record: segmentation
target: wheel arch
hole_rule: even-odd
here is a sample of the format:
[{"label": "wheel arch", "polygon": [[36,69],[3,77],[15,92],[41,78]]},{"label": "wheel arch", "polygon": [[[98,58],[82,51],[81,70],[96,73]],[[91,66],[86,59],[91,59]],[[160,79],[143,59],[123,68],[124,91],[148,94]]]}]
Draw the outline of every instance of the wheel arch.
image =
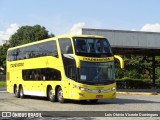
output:
[{"label": "wheel arch", "polygon": [[50,87],[53,87],[51,85],[47,85],[46,91],[46,95],[48,98],[48,91]]},{"label": "wheel arch", "polygon": [[[57,92],[59,87],[63,88],[59,85],[56,85],[55,89],[54,90],[55,96],[57,96]],[[48,91],[51,86],[53,90],[53,88],[51,85],[47,85],[46,91],[46,95],[48,98]]]}]

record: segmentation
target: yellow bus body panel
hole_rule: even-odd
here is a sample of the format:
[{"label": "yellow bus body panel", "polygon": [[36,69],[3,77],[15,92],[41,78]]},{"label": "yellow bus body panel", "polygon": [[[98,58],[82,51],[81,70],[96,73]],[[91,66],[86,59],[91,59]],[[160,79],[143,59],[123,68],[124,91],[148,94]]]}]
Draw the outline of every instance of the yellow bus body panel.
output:
[{"label": "yellow bus body panel", "polygon": [[[53,90],[53,93],[56,94],[56,90],[59,86],[62,88],[63,92],[63,97],[67,99],[80,100],[104,99],[115,98],[116,96],[116,83],[105,85],[92,85],[82,84],[70,79],[66,77],[63,64],[59,46],[58,43],[58,39],[61,38],[68,38],[72,39],[73,35],[66,35],[57,37],[54,38],[50,38],[45,40],[27,44],[12,48],[8,49],[10,50],[14,50],[14,49],[23,47],[33,45],[37,43],[42,43],[46,41],[48,41],[55,40],[57,45],[58,57],[58,58],[50,56],[40,57],[28,59],[13,61],[7,61],[7,69],[6,73],[7,75],[6,79],[7,83],[7,90],[10,94],[14,92],[14,86],[17,86],[18,89],[21,84],[23,86],[24,94],[30,95],[41,96],[47,97],[47,90],[48,86],[51,86]],[[23,80],[22,75],[22,71],[25,69],[37,69],[40,68],[53,68],[59,70],[61,73],[61,81],[57,80]],[[78,60],[94,62],[105,62],[114,61],[114,57],[109,57],[104,59],[98,58],[93,58],[76,56],[76,60],[77,64],[79,64]],[[96,36],[90,35],[92,36],[84,35],[80,35],[77,37],[87,37],[104,38],[100,36]],[[75,48],[73,46],[73,51],[74,51]],[[72,47],[73,45],[73,41],[71,41],[72,43]],[[74,56],[74,52],[73,53],[73,57]]]}]

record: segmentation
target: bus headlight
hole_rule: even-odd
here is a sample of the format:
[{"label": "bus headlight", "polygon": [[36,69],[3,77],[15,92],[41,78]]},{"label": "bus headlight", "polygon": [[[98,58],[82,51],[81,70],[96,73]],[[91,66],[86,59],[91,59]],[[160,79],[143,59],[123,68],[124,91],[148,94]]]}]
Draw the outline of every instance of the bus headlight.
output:
[{"label": "bus headlight", "polygon": [[115,88],[117,87],[115,87],[111,88],[112,91],[117,89]]},{"label": "bus headlight", "polygon": [[73,85],[74,87],[80,90],[84,91],[88,91],[90,89],[85,88],[75,85]]},{"label": "bus headlight", "polygon": [[79,90],[88,91],[88,89],[86,88],[82,88]]},{"label": "bus headlight", "polygon": [[101,90],[102,93],[105,93],[110,92],[116,90],[116,87],[112,87],[112,88]]},{"label": "bus headlight", "polygon": [[100,93],[104,93],[109,92],[116,90],[116,87],[111,87],[113,88],[98,90],[100,89],[96,89],[90,90],[92,89],[84,88],[76,85],[72,85],[75,86],[73,87],[83,91],[94,93],[99,93],[100,90]]}]

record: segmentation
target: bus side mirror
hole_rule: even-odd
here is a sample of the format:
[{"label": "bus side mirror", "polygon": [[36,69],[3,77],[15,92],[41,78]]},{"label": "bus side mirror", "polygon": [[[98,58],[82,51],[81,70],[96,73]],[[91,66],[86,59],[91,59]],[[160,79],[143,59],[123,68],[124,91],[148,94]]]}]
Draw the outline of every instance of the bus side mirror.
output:
[{"label": "bus side mirror", "polygon": [[114,58],[118,59],[120,62],[120,67],[123,68],[124,68],[124,62],[122,58],[123,57],[117,56],[119,55],[114,55]]}]

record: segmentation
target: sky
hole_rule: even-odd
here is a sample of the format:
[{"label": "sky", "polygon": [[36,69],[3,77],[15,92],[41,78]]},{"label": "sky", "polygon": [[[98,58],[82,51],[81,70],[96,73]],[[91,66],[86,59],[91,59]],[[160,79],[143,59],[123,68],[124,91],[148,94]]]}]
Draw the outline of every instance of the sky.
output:
[{"label": "sky", "polygon": [[55,34],[56,36],[58,35],[77,32],[82,28],[108,29],[121,30],[145,31],[160,32],[160,0],[0,0],[0,44],[2,44],[2,40],[8,40],[12,34],[16,32],[19,27],[23,26],[28,25],[32,26],[38,24],[45,27],[49,32]]}]

